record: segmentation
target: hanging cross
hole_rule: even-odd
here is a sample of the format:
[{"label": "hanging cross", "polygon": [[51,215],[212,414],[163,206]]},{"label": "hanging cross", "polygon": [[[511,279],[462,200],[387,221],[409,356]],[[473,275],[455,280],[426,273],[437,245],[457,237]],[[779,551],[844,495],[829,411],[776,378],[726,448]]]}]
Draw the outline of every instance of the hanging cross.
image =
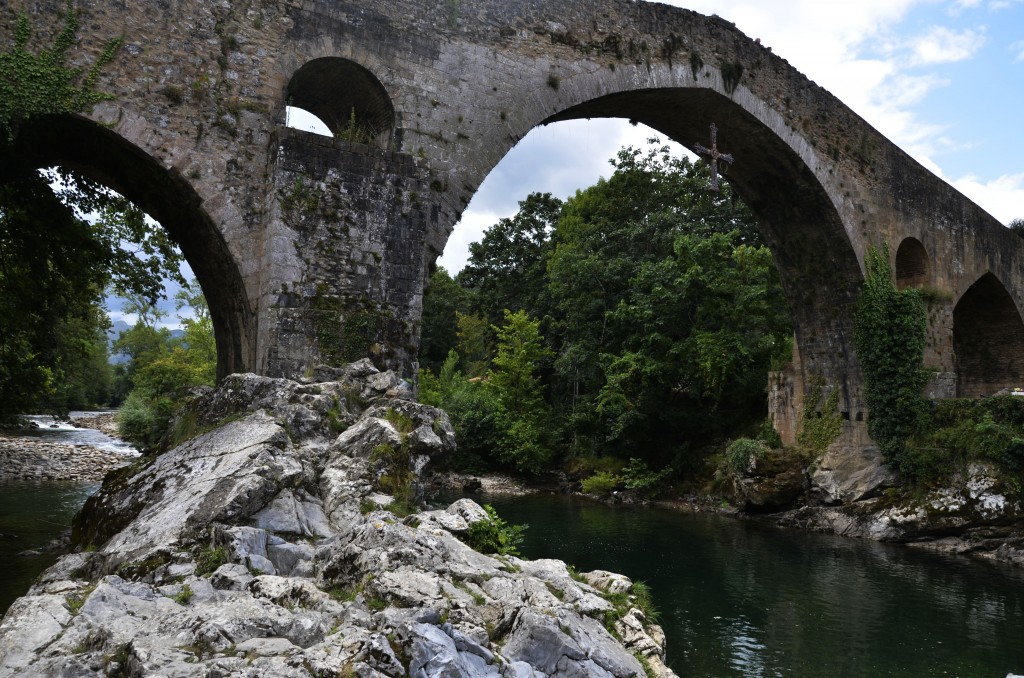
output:
[{"label": "hanging cross", "polygon": [[717,148],[717,127],[715,123],[711,123],[710,128],[711,148],[709,149],[698,142],[694,144],[694,149],[698,154],[710,157],[710,161],[712,172],[710,189],[716,193],[719,189],[719,177],[718,162],[720,160],[727,164],[733,164],[733,155],[719,152]]}]

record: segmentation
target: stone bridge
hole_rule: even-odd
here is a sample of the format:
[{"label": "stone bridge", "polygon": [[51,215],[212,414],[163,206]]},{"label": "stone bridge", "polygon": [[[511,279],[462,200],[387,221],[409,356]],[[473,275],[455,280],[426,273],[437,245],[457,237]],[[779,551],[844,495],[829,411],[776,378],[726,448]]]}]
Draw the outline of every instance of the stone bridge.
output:
[{"label": "stone bridge", "polygon": [[[220,374],[241,371],[296,377],[365,355],[410,374],[415,366],[424,281],[474,191],[513,145],[537,125],[578,118],[617,117],[643,122],[686,147],[706,138],[710,122],[719,124],[719,143],[738,158],[727,178],[757,214],[778,266],[794,319],[798,359],[772,390],[776,419],[788,439],[793,435],[809,383],[836,389],[847,442],[866,442],[861,374],[853,348],[853,311],[868,245],[889,244],[899,284],[925,288],[930,307],[926,366],[937,374],[930,388],[936,397],[981,395],[1024,383],[1024,242],[944,182],[936,178],[837,100],[765,47],[720,18],[633,0],[156,0],[149,2],[81,0],[79,41],[72,60],[90,64],[109,39],[123,35],[123,46],[98,83],[112,98],[84,116],[44,120],[25,128],[2,162],[74,166],[125,194],[163,224],[180,244],[210,303],[217,338]],[[4,3],[0,11],[0,47],[11,46],[15,12],[25,7],[36,30],[30,48],[45,47],[61,25],[65,0]],[[313,112],[332,129],[334,139],[285,127],[286,104]]]}]

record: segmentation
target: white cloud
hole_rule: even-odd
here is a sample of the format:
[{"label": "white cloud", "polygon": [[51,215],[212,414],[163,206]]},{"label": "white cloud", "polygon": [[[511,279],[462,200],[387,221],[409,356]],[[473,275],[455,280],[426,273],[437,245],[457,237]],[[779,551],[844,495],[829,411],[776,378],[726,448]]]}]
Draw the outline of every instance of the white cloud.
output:
[{"label": "white cloud", "polygon": [[1011,44],[1010,49],[1016,53],[1015,61],[1018,62],[1024,61],[1024,39]]},{"label": "white cloud", "polygon": [[968,175],[950,182],[956,188],[973,201],[985,209],[1002,223],[1007,224],[1014,219],[1024,218],[1024,173],[1019,173],[1001,176],[991,181],[983,182],[973,175]]},{"label": "white cloud", "polygon": [[970,58],[984,45],[986,38],[984,29],[968,29],[958,32],[942,26],[932,26],[927,33],[918,36],[910,40],[908,46],[911,52],[910,61],[910,66],[921,66],[962,61]]}]

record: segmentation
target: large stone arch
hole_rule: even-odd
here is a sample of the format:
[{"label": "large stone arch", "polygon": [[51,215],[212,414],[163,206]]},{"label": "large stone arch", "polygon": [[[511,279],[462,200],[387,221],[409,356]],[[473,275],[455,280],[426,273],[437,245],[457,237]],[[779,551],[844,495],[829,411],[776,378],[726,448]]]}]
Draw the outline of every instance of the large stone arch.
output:
[{"label": "large stone arch", "polygon": [[953,341],[957,379],[957,396],[962,397],[976,397],[989,396],[1003,389],[1024,386],[1024,322],[1013,299],[998,278],[991,273],[986,273],[973,284],[957,302],[953,312]]},{"label": "large stone arch", "polygon": [[[523,98],[525,105],[507,114],[506,119],[515,116],[514,133],[498,139],[490,138],[489,161],[481,174],[459,179],[461,190],[468,193],[469,185],[478,185],[500,159],[494,148],[503,149],[502,155],[534,126],[566,120],[601,117],[620,118],[643,123],[692,150],[697,142],[707,146],[710,123],[718,124],[718,147],[736,157],[726,177],[757,215],[763,236],[774,254],[794,323],[797,355],[791,377],[794,381],[792,400],[784,406],[790,411],[802,403],[804,386],[812,382],[839,390],[838,408],[847,422],[847,435],[856,440],[863,432],[864,411],[861,380],[853,347],[853,306],[863,278],[856,244],[845,226],[841,205],[834,202],[833,180],[810,143],[784,123],[780,115],[741,86],[730,91],[716,67],[707,66],[696,77],[690,69],[654,64],[623,73],[625,67],[598,70],[574,76],[571,82],[545,83],[553,97],[537,106],[541,94]],[[778,424],[792,443],[799,423]],[[542,70],[522,77],[544,84]],[[464,192],[460,201],[469,201]]]},{"label": "large stone arch", "polygon": [[[226,243],[223,264],[209,264],[203,288],[227,280],[219,324],[236,342],[226,363],[281,377],[314,374],[319,365],[370,352],[380,365],[414,372],[422,289],[431,265],[476,188],[512,145],[540,123],[586,116],[616,115],[643,121],[683,144],[706,143],[709,122],[718,123],[720,147],[737,157],[729,178],[759,216],[793,306],[799,352],[795,372],[840,389],[839,409],[855,423],[864,420],[860,371],[853,351],[851,314],[868,245],[896,247],[910,236],[918,239],[930,255],[929,284],[941,298],[953,297],[991,270],[1015,302],[1024,299],[1024,243],[768,48],[723,19],[651,2],[628,0],[479,0],[455,3],[410,1],[341,3],[312,0],[300,3],[81,3],[80,38],[69,54],[73,64],[90,65],[107,41],[132,27],[115,59],[104,67],[96,86],[111,97],[86,115],[149,161],[148,178],[179,185],[182,208],[166,205],[171,218],[197,205],[199,232],[219,232]],[[305,65],[344,59],[370,71],[394,107],[394,133],[386,145],[353,143],[283,128],[290,82]],[[952,316],[942,308],[930,320],[928,366],[953,377]],[[61,29],[62,2],[44,0],[26,6],[34,29],[32,48],[45,47]],[[0,49],[12,44],[18,5],[0,5]],[[794,422],[802,415],[802,385],[794,382],[786,405]],[[852,423],[843,433],[846,442],[869,443],[863,426]],[[363,73],[346,65],[339,74]]]},{"label": "large stone arch", "polygon": [[192,268],[208,302],[213,322],[218,354],[218,376],[251,369],[253,317],[236,264],[221,234],[203,208],[200,199],[184,177],[172,170],[167,170],[141,149],[106,127],[78,115],[46,118],[22,127],[16,140],[0,154],[0,162],[38,168],[60,165],[76,170],[122,194],[163,225],[180,248]]}]

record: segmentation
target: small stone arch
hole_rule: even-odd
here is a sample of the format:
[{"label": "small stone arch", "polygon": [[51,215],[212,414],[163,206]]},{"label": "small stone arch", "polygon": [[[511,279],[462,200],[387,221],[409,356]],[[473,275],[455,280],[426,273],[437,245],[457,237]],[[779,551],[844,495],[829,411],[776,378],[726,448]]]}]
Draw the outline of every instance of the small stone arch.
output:
[{"label": "small stone arch", "polygon": [[391,143],[395,128],[395,110],[389,94],[378,78],[370,70],[355,62],[341,57],[322,57],[306,63],[293,74],[286,91],[286,99],[289,106],[307,111],[321,120],[336,137],[387,148]]},{"label": "small stone arch", "polygon": [[957,396],[962,397],[978,397],[991,395],[1005,388],[1024,386],[1024,323],[1011,296],[1001,282],[991,273],[986,273],[967,290],[957,303],[953,313],[953,339],[957,380]]},{"label": "small stone arch", "polygon": [[926,286],[930,279],[930,259],[927,251],[923,244],[915,238],[909,236],[901,242],[896,252],[895,261],[895,276],[898,289],[919,288]]}]

